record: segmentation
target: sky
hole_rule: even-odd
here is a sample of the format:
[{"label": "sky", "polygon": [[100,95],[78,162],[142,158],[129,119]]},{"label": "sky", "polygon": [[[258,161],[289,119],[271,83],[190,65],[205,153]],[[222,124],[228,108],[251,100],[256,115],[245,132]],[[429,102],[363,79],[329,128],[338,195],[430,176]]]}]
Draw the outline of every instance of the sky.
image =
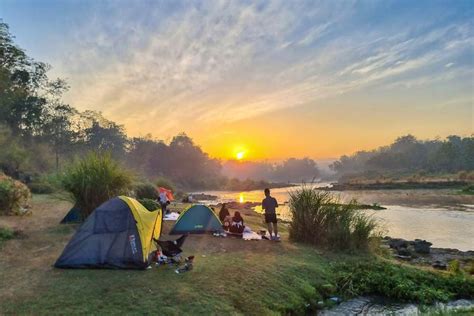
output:
[{"label": "sky", "polygon": [[104,116],[124,125],[129,136],[151,136],[167,141],[180,132],[185,132],[213,157],[230,158],[241,152],[250,160],[277,160],[292,157],[331,158],[391,143],[396,137],[410,133],[421,139],[458,135],[471,136],[474,132],[474,1],[411,1],[407,0],[389,1],[174,1],[0,0],[0,18],[7,23],[18,44],[33,58],[51,64],[50,77],[65,77],[71,87],[63,99],[80,110],[90,109],[103,112]]}]

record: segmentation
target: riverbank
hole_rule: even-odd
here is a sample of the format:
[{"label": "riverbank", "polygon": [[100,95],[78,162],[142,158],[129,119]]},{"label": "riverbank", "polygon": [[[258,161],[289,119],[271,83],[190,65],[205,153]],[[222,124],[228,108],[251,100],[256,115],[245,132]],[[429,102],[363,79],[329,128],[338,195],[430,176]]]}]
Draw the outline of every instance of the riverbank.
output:
[{"label": "riverbank", "polygon": [[[13,228],[22,232],[22,238],[5,241],[0,251],[0,310],[6,314],[143,314],[150,313],[164,315],[197,314],[245,314],[254,315],[283,314],[302,314],[309,311],[331,306],[333,297],[348,298],[375,293],[405,301],[416,300],[428,303],[437,300],[449,300],[465,297],[474,297],[474,282],[471,277],[454,275],[449,272],[438,272],[429,268],[418,269],[388,258],[361,253],[355,254],[342,254],[289,242],[286,224],[279,225],[283,242],[259,241],[245,241],[237,239],[190,235],[184,245],[184,254],[195,256],[194,270],[183,274],[174,274],[174,267],[162,266],[143,271],[115,270],[59,270],[51,267],[78,226],[58,224],[71,207],[71,203],[56,200],[49,196],[34,196],[32,203],[32,215],[24,217],[0,217],[0,226]],[[261,215],[250,210],[234,208],[230,212],[241,211],[247,224],[255,231],[264,228]],[[172,238],[166,234],[173,223],[165,221],[164,238]]]}]

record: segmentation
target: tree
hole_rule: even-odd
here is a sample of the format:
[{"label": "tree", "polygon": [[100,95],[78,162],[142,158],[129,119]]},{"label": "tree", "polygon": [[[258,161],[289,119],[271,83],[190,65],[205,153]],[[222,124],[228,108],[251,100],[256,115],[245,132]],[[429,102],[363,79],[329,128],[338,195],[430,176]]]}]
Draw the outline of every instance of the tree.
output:
[{"label": "tree", "polygon": [[44,63],[34,61],[28,57],[22,49],[15,45],[7,24],[0,22],[0,123],[6,123],[11,129],[14,135],[33,136],[38,134],[44,122],[44,111],[50,95],[50,90],[51,84],[46,74],[50,67]]},{"label": "tree", "polygon": [[91,151],[110,152],[115,159],[123,159],[125,156],[126,149],[128,142],[123,126],[104,118],[100,112],[88,111],[84,111],[86,112],[80,113],[75,123],[78,137],[78,144],[86,152]]},{"label": "tree", "polygon": [[281,164],[277,165],[274,173],[273,180],[279,181],[288,182],[294,181],[299,182],[311,181],[316,178],[320,176],[320,172],[315,161],[311,159],[307,158],[299,159],[291,158],[286,160]]},{"label": "tree", "polygon": [[60,156],[72,151],[75,142],[78,136],[78,132],[74,131],[72,118],[77,112],[76,110],[68,105],[60,104],[52,106],[48,109],[48,114],[42,129],[42,138],[53,147],[55,158],[55,162],[56,170],[59,170]]},{"label": "tree", "polygon": [[346,175],[351,173],[356,175],[363,173],[379,172],[383,173],[428,171],[433,172],[456,172],[464,170],[469,171],[474,170],[474,141],[472,136],[463,138],[455,135],[448,136],[446,140],[439,140],[439,139],[423,141],[417,140],[413,135],[408,135],[397,138],[391,145],[384,147],[380,147],[374,150],[367,152],[358,152],[351,156],[343,156],[332,164],[331,168],[337,172],[339,176]]}]

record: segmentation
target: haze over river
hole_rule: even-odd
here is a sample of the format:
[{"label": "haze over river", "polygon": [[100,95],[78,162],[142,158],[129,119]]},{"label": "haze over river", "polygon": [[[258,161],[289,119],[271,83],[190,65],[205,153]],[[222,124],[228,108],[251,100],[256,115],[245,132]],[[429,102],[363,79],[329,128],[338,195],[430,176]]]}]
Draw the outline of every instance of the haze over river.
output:
[{"label": "haze over river", "polygon": [[[359,202],[365,204],[371,204],[376,203],[388,209],[384,210],[366,210],[382,222],[386,235],[396,238],[401,238],[413,240],[417,238],[427,240],[433,243],[433,247],[448,248],[454,248],[465,251],[474,249],[474,196],[460,195],[451,190],[419,190],[383,190],[361,191],[333,191],[334,194],[339,195],[343,202],[347,202],[354,198]],[[250,202],[261,202],[263,198],[263,190],[238,192],[232,191],[204,191],[203,193],[218,196],[217,201],[209,201],[210,204],[229,201]],[[289,211],[287,202],[289,198],[289,192],[298,188],[295,187],[272,189],[272,194],[280,204],[278,212],[281,218],[289,218]],[[316,186],[327,186],[327,183],[321,183]],[[262,209],[256,207],[257,212]]]}]

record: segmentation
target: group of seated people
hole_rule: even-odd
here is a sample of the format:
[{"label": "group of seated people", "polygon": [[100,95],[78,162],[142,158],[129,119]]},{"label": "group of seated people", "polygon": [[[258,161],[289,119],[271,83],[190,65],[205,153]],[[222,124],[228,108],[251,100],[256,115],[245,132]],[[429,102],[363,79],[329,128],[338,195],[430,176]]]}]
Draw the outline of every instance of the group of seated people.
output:
[{"label": "group of seated people", "polygon": [[219,218],[223,224],[223,226],[224,230],[231,234],[236,234],[234,235],[242,236],[243,233],[245,228],[244,221],[244,220],[239,211],[235,211],[234,216],[231,216],[229,211],[227,207],[226,208],[226,203],[223,203],[221,208],[219,212]]}]

